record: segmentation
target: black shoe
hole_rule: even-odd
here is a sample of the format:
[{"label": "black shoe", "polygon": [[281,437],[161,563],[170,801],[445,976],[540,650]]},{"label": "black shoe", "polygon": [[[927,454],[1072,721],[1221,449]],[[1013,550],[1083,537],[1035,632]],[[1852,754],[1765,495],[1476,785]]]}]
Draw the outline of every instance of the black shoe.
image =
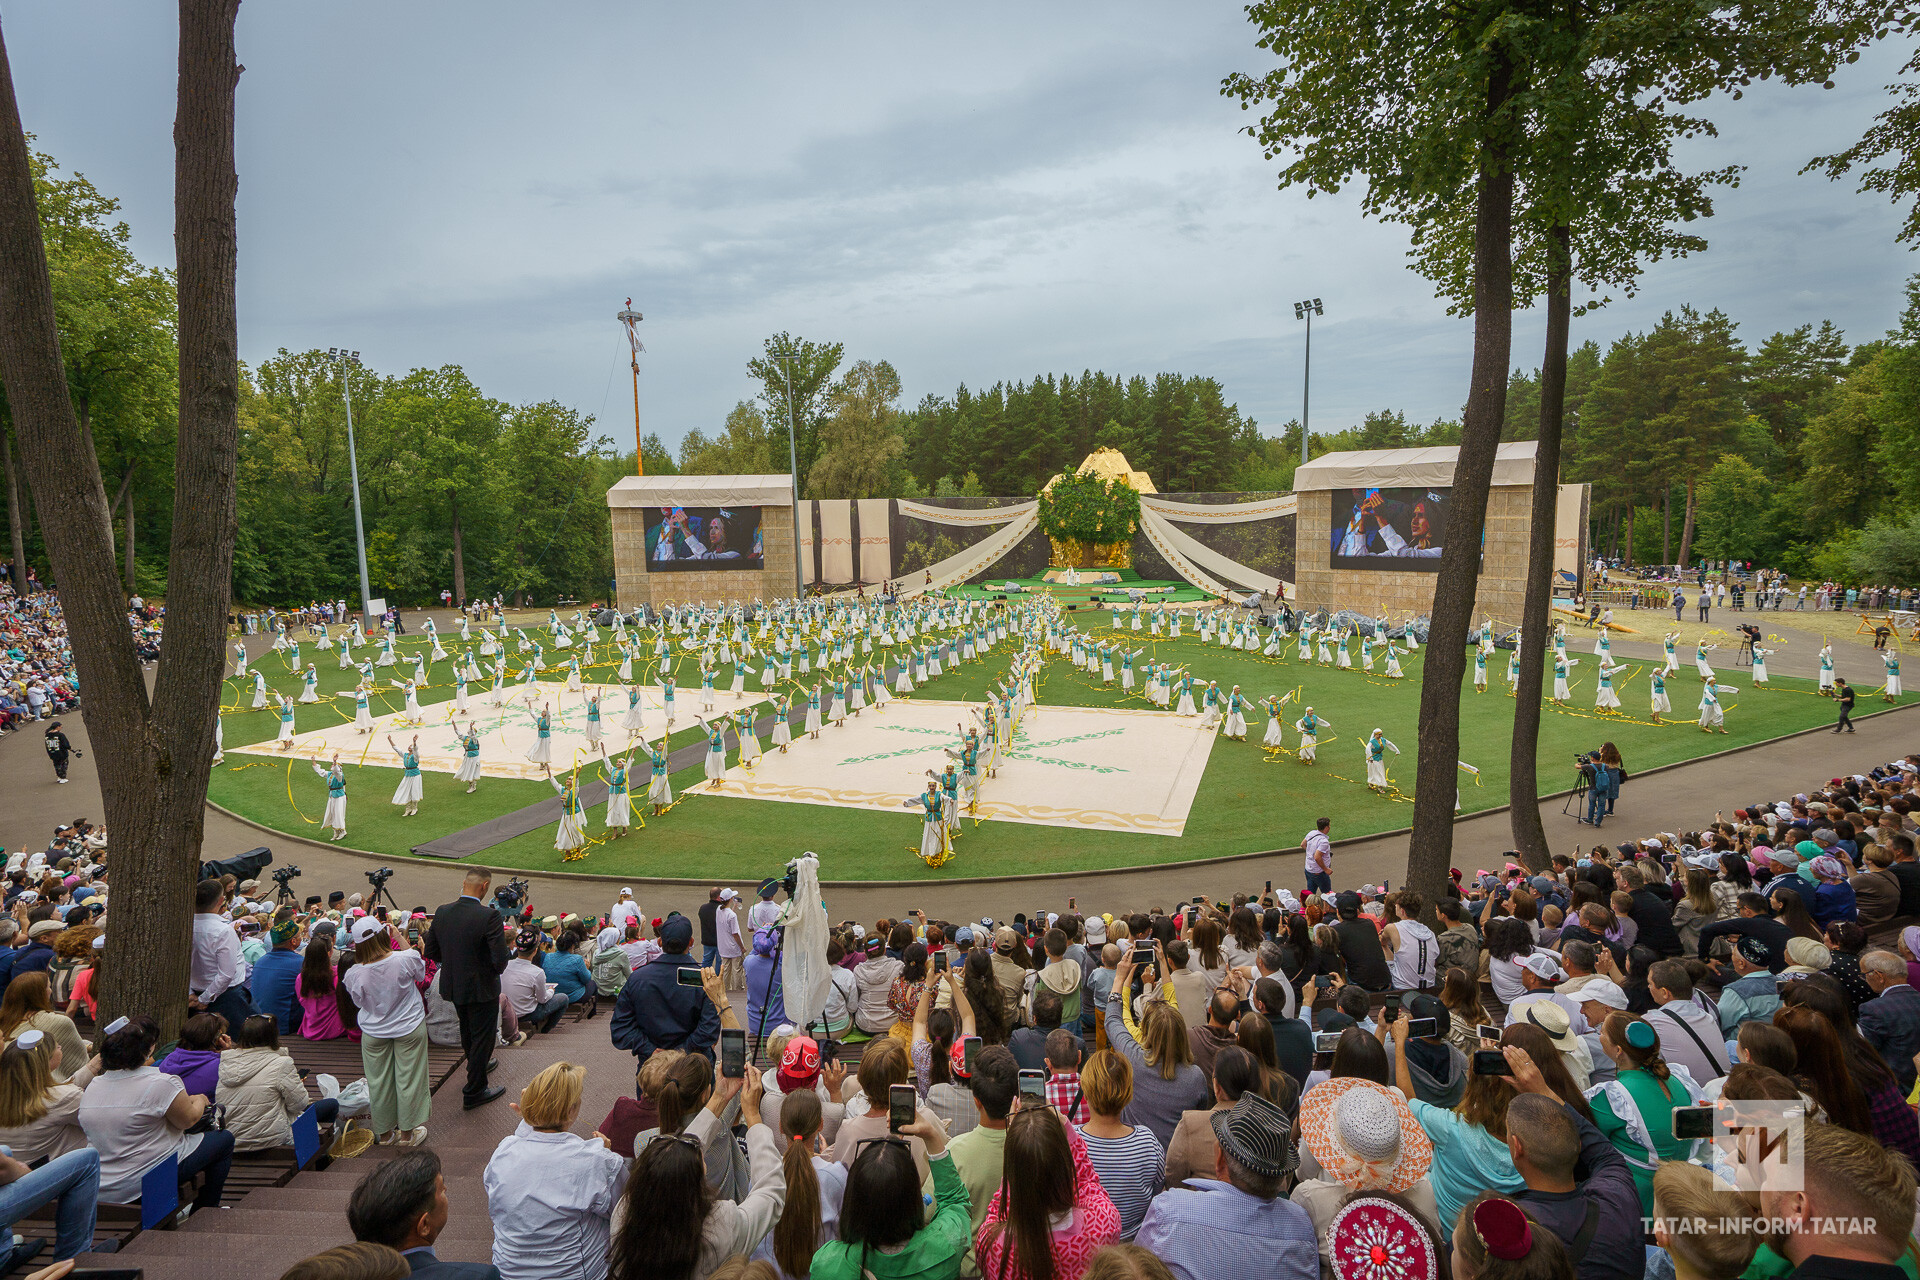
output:
[{"label": "black shoe", "polygon": [[497,1059],[490,1059],[486,1069],[488,1076],[498,1070],[500,1066]]},{"label": "black shoe", "polygon": [[463,1108],[467,1110],[476,1109],[500,1098],[506,1092],[502,1086],[491,1086],[476,1097],[464,1099]]},{"label": "black shoe", "polygon": [[43,1240],[28,1240],[23,1243],[13,1247],[8,1262],[9,1269],[27,1264],[44,1250],[47,1243]]}]

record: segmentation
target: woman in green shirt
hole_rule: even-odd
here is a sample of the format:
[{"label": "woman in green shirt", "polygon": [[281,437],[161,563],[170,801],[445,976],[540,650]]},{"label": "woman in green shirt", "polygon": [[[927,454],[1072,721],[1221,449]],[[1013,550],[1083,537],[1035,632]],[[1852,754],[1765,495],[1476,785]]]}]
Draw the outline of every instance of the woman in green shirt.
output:
[{"label": "woman in green shirt", "polygon": [[935,1194],[936,1213],[925,1223],[919,1180],[910,1147],[903,1141],[875,1139],[861,1148],[850,1169],[842,1203],[837,1237],[814,1253],[811,1280],[954,1280],[971,1245],[970,1198],[947,1150],[944,1126],[922,1114],[899,1131],[898,1138],[919,1137],[925,1145]]},{"label": "woman in green shirt", "polygon": [[1691,1159],[1695,1142],[1673,1138],[1672,1110],[1693,1105],[1700,1092],[1683,1067],[1669,1066],[1662,1057],[1658,1035],[1650,1023],[1637,1014],[1615,1010],[1602,1022],[1599,1033],[1601,1047],[1617,1066],[1617,1079],[1593,1086],[1587,1093],[1595,1124],[1628,1161],[1640,1196],[1643,1216],[1653,1214],[1653,1176],[1661,1161]]}]

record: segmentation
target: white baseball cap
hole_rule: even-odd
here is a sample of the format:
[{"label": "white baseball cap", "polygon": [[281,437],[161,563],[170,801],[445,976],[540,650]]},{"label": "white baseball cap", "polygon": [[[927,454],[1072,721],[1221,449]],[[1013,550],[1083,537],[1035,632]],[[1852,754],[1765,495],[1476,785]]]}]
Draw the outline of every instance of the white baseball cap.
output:
[{"label": "white baseball cap", "polygon": [[1520,965],[1544,980],[1558,980],[1565,979],[1567,975],[1550,953],[1536,951],[1523,958]]},{"label": "white baseball cap", "polygon": [[721,890],[718,901],[725,902],[734,900],[738,898],[738,893],[730,888]]},{"label": "white baseball cap", "polygon": [[385,930],[386,925],[376,917],[366,916],[355,921],[350,932],[351,941],[356,945]]}]

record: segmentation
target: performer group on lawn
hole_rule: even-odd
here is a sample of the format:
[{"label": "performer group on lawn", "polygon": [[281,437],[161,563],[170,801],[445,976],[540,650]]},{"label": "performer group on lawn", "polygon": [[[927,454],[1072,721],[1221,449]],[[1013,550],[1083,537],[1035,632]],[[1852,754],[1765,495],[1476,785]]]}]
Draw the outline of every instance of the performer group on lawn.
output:
[{"label": "performer group on lawn", "polygon": [[[1298,749],[1286,750],[1284,711],[1304,690],[1256,696],[1197,677],[1189,666],[1142,660],[1149,648],[1129,646],[1134,635],[1178,640],[1190,625],[1198,642],[1284,661],[1290,643],[1299,662],[1372,676],[1381,658],[1388,681],[1406,678],[1400,661],[1422,646],[1412,617],[1394,634],[1384,616],[1358,622],[1280,612],[1262,639],[1260,621],[1243,608],[1182,611],[1162,603],[1112,608],[1110,637],[1088,634],[1048,595],[1007,602],[928,595],[896,603],[817,599],[760,606],[751,620],[743,606],[668,605],[650,626],[633,625],[616,612],[607,638],[595,620],[550,610],[546,628],[510,627],[501,612],[478,627],[462,615],[456,653],[449,654],[431,618],[423,626],[428,651],[411,654],[409,674],[383,682],[403,695],[402,726],[427,724],[419,699],[436,662],[451,663],[453,693],[445,721],[461,733],[457,779],[478,790],[483,736],[471,706],[468,684],[486,686],[481,697],[505,719],[517,705],[530,717],[536,740],[526,753],[561,798],[555,847],[572,860],[593,844],[578,763],[553,773],[554,707],[535,677],[564,671],[566,691],[579,696],[588,762],[607,786],[605,826],[613,840],[646,823],[633,809],[629,772],[641,754],[650,770],[646,801],[656,819],[674,806],[668,737],[681,722],[678,674],[695,678],[707,786],[718,791],[729,772],[727,734],[734,735],[734,768],[751,771],[762,757],[760,707],[772,709],[767,750],[782,753],[917,689],[1013,639],[1009,671],[971,711],[976,724],[956,726],[959,746],[944,748],[953,761],[909,802],[924,810],[920,855],[935,865],[951,855],[963,812],[978,806],[980,784],[1008,748],[1049,656],[1121,689],[1244,743],[1250,714],[1267,713],[1261,748],[1311,766],[1332,724],[1308,705],[1291,723]],[[403,666],[390,625],[372,640],[354,626],[313,625],[307,639],[358,675],[353,688],[332,696],[353,701],[355,732],[372,737],[381,668]],[[297,700],[273,691],[281,750],[293,750],[295,705],[321,703],[317,667],[280,621],[272,645],[302,684]],[[1702,684],[1697,723],[1703,732],[1727,732],[1720,697],[1738,690],[1719,682],[1707,655],[1718,647],[1701,639],[1693,657]],[[1626,665],[1613,661],[1610,612],[1594,644],[1597,713],[1625,713],[1617,686]],[[417,815],[423,791],[418,736],[405,747],[386,738],[404,773],[392,800],[406,818]],[[329,768],[313,762],[329,793],[321,824],[339,841],[346,833],[346,778],[336,753]],[[1361,743],[1369,790],[1394,795],[1385,757],[1400,750],[1378,727]],[[1672,713],[1667,680],[1679,674],[1675,631],[1663,636],[1665,662],[1650,671],[1650,720]],[[1475,691],[1485,693],[1498,633],[1490,617],[1470,635]],[[1553,704],[1569,705],[1572,668],[1565,622],[1552,635]],[[625,750],[608,752],[602,700],[625,692]],[[252,677],[252,709],[269,709],[267,677],[236,642],[234,680]],[[649,742],[642,686],[633,680],[650,666],[659,692],[665,732]],[[1752,644],[1752,685],[1767,687],[1770,648]],[[1516,628],[1505,668],[1509,696],[1518,690],[1520,634]],[[1832,646],[1820,650],[1819,692],[1834,691]],[[1886,651],[1886,701],[1900,695],[1898,655]],[[586,670],[614,662],[617,687],[587,683]],[[716,685],[730,669],[733,710],[718,710]],[[595,662],[596,646],[611,641],[606,660]],[[525,656],[516,674],[509,652]]]}]

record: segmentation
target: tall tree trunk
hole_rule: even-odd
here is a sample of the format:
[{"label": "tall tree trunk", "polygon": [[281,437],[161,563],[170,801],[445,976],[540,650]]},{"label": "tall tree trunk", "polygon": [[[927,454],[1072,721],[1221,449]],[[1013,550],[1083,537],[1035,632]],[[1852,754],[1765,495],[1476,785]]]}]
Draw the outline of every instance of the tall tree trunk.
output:
[{"label": "tall tree trunk", "polygon": [[1684,566],[1690,564],[1696,512],[1696,498],[1695,479],[1690,476],[1686,482],[1686,495],[1678,564]]},{"label": "tall tree trunk", "polygon": [[1663,486],[1661,498],[1662,512],[1662,560],[1664,564],[1672,564],[1671,525],[1671,486]]},{"label": "tall tree trunk", "polygon": [[125,591],[130,599],[135,593],[135,573],[136,557],[135,544],[136,526],[134,504],[130,499],[125,505],[124,524],[124,559]]},{"label": "tall tree trunk", "polygon": [[0,462],[4,467],[4,477],[8,504],[12,557],[10,580],[16,593],[23,598],[30,592],[27,576],[27,564],[25,554],[25,542],[28,516],[25,477],[17,473],[14,465],[10,432],[0,426]]},{"label": "tall tree trunk", "polygon": [[1562,441],[1570,317],[1571,254],[1569,226],[1556,224],[1549,231],[1546,289],[1546,340],[1540,379],[1540,417],[1531,509],[1527,575],[1510,764],[1510,824],[1515,846],[1528,870],[1543,871],[1549,865],[1550,851],[1539,813],[1537,763],[1545,655],[1550,624],[1560,457]]},{"label": "tall tree trunk", "polygon": [[463,545],[456,490],[449,488],[447,492],[451,510],[453,565],[453,590],[456,606],[463,606],[466,599],[464,568]]},{"label": "tall tree trunk", "polygon": [[106,822],[114,832],[115,879],[140,887],[118,907],[108,946],[101,1021],[132,1010],[151,1014],[169,1039],[182,1020],[188,983],[192,900],[203,836],[204,808],[223,665],[235,514],[238,370],[235,292],[234,27],[239,0],[180,0],[178,112],[175,125],[180,387],[167,645],[161,658],[151,703],[126,624],[107,495],[66,385],[29,160],[4,41],[0,41],[0,315],[0,371],[20,436],[22,458],[44,507],[42,528],[86,697],[83,713],[96,754]]},{"label": "tall tree trunk", "polygon": [[[1506,144],[1497,132],[1481,142],[1474,238],[1474,348],[1470,385],[1452,487],[1447,536],[1437,576],[1421,690],[1418,766],[1407,881],[1433,905],[1448,880],[1458,779],[1460,699],[1466,664],[1465,643],[1474,608],[1488,493],[1503,424],[1511,352],[1513,175]],[[1512,65],[1498,51],[1488,78],[1485,120],[1499,130],[1514,90]]]},{"label": "tall tree trunk", "polygon": [[1629,567],[1634,563],[1633,540],[1636,509],[1630,496],[1627,500],[1627,513],[1624,561]]}]

